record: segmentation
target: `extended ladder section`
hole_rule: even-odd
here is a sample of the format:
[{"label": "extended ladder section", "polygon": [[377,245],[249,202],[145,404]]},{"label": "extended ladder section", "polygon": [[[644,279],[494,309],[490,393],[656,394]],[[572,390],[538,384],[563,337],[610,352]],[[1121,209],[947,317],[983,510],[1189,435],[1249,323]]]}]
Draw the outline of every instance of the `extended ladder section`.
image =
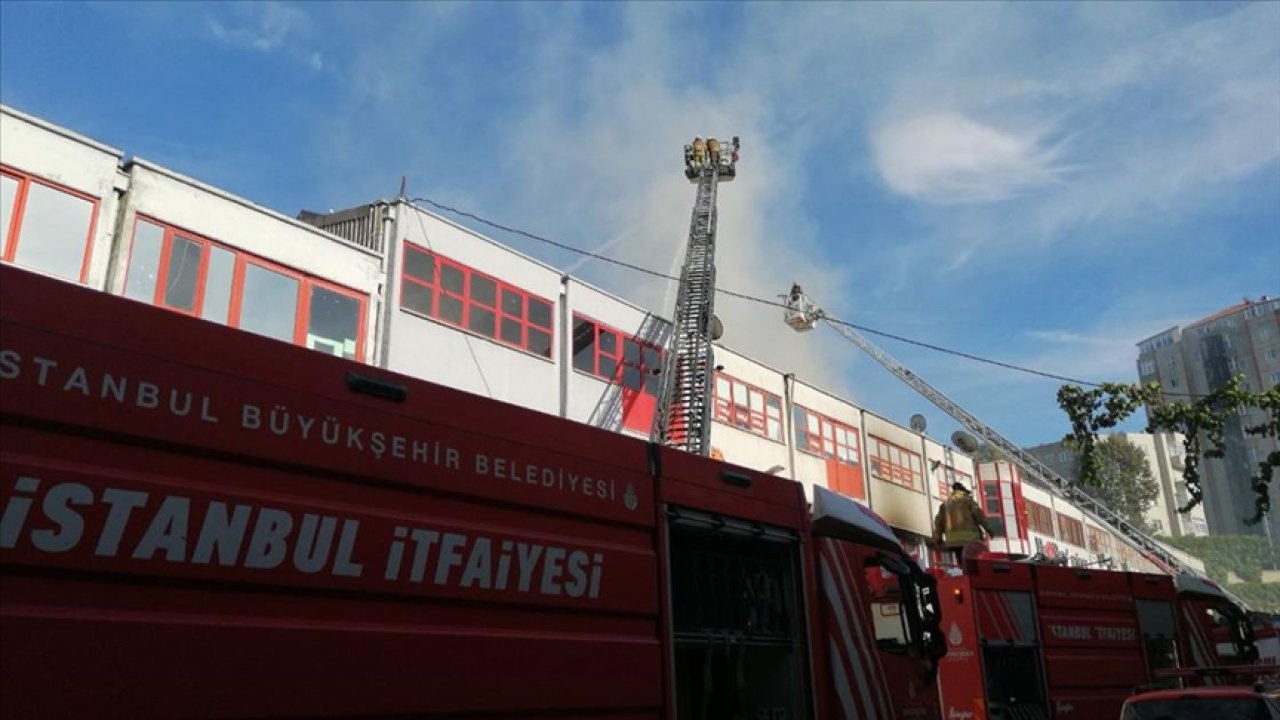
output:
[{"label": "extended ladder section", "polygon": [[714,314],[715,276],[716,206],[719,169],[715,163],[698,169],[696,199],[692,214],[685,260],[679,281],[672,340],[663,362],[663,393],[657,406],[652,434],[655,441],[701,455],[709,454],[711,372],[714,366],[711,330]]},{"label": "extended ladder section", "polygon": [[1096,521],[1110,526],[1143,551],[1148,559],[1167,572],[1175,575],[1182,570],[1179,561],[1153,538],[1108,508],[1097,500],[1001,435],[923,380],[856,331],[841,323],[833,322],[831,317],[823,316],[829,325],[863,350],[883,366],[969,430],[996,447],[1023,470],[1078,507]]},{"label": "extended ladder section", "polygon": [[822,320],[869,355],[884,367],[966,428],[997,448],[1024,471],[1056,493],[1074,504],[1096,521],[1111,527],[1144,552],[1146,557],[1166,572],[1176,575],[1183,570],[1181,564],[1164,546],[1135,526],[994,430],[915,374],[860,333],[815,306],[803,293],[798,286],[794,286],[788,299],[786,321],[797,330],[810,329],[817,320]]}]

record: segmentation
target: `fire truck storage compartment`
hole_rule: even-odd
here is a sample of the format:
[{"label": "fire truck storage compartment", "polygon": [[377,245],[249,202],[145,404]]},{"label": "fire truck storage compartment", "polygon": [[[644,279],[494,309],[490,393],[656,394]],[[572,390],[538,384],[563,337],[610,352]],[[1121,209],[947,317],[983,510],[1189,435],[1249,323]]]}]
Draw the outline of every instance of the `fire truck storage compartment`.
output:
[{"label": "fire truck storage compartment", "polygon": [[1047,717],[1041,662],[1041,653],[1030,593],[998,590],[977,590],[975,594],[986,684],[985,692],[989,702],[991,720],[1014,718],[1020,720],[1039,720]]},{"label": "fire truck storage compartment", "polygon": [[[1135,600],[1143,643],[1144,654],[1148,666],[1152,671],[1170,669],[1180,666],[1177,648],[1176,617],[1172,601],[1137,598]],[[1169,686],[1176,686],[1176,682],[1168,681]]]},{"label": "fire truck storage compartment", "polygon": [[681,508],[672,508],[668,513],[674,655],[676,717],[700,720],[743,717],[808,718],[805,632],[800,571],[800,544],[795,532]]}]

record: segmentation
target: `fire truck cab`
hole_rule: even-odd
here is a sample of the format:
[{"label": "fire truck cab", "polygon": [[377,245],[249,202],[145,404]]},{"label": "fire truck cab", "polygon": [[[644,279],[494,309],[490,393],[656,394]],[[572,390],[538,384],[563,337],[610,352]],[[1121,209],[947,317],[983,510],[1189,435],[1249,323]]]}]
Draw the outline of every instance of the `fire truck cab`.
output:
[{"label": "fire truck cab", "polygon": [[943,647],[936,582],[908,557],[883,521],[855,501],[816,488],[811,508],[797,483],[333,357],[7,267],[0,268],[0,714],[6,717],[342,717],[770,718],[938,718],[936,666]]}]

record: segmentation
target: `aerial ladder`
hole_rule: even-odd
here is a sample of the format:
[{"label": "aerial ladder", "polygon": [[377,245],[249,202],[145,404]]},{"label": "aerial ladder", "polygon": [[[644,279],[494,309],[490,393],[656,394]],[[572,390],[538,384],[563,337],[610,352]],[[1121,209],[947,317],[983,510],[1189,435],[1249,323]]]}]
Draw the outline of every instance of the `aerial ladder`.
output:
[{"label": "aerial ladder", "polygon": [[801,332],[813,329],[818,322],[822,321],[869,355],[881,365],[967,429],[1000,450],[1009,460],[1015,463],[1025,472],[1102,524],[1108,525],[1141,550],[1148,559],[1167,573],[1176,575],[1185,570],[1176,558],[1161,544],[1131,523],[1007,439],[925,381],[853,328],[821,309],[805,295],[799,284],[793,284],[791,291],[786,297],[785,320],[792,328]]},{"label": "aerial ladder", "polygon": [[697,187],[683,266],[680,276],[671,339],[662,362],[662,394],[658,400],[651,433],[653,441],[700,455],[709,455],[711,387],[714,362],[712,342],[719,337],[722,328],[714,313],[716,269],[715,264],[718,183],[734,180],[739,144],[737,136],[728,144],[700,137],[685,147],[685,175]]}]

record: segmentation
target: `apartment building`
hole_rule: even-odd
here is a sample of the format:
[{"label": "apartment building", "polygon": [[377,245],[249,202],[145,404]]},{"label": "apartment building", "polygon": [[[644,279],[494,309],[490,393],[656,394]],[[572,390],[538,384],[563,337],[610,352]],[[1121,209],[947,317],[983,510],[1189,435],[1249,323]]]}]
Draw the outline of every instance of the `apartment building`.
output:
[{"label": "apartment building", "polygon": [[[1203,505],[1199,505],[1186,513],[1178,513],[1178,508],[1185,506],[1189,500],[1182,474],[1185,465],[1184,458],[1183,436],[1175,433],[1112,433],[1108,435],[1122,437],[1142,452],[1158,488],[1157,497],[1143,519],[1154,534],[1175,536],[1208,534],[1208,528]],[[1079,455],[1062,442],[1033,446],[1026,450],[1065,479],[1079,481]]]},{"label": "apartment building", "polygon": [[[1176,326],[1138,343],[1137,367],[1141,383],[1158,382],[1171,400],[1178,400],[1180,395],[1201,395],[1222,387],[1233,376],[1242,376],[1245,389],[1258,392],[1280,386],[1280,299],[1264,296],[1256,300],[1248,299],[1185,326]],[[1246,434],[1245,428],[1264,422],[1261,412],[1241,407],[1240,412],[1228,418],[1224,432],[1225,456],[1220,459],[1206,459],[1202,466],[1205,514],[1209,531],[1215,534],[1263,534],[1280,540],[1280,515],[1273,513],[1261,524],[1247,526],[1242,519],[1253,516],[1255,496],[1247,479],[1257,470],[1259,460],[1280,449],[1280,441]],[[1278,498],[1272,488],[1273,505]]]}]

